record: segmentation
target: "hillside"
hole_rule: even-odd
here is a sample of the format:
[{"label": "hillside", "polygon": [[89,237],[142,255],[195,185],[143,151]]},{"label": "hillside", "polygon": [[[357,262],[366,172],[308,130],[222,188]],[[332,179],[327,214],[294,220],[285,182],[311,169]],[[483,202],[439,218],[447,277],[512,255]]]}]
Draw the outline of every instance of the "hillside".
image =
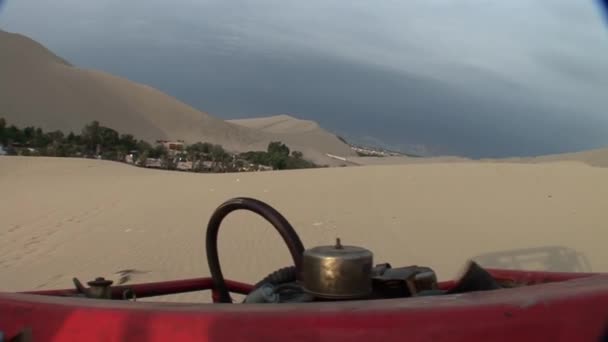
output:
[{"label": "hillside", "polygon": [[291,148],[303,151],[305,156],[319,163],[333,163],[324,154],[348,150],[348,146],[340,141],[324,140],[323,144],[315,140],[307,140],[301,136],[292,138],[289,134],[275,134],[230,123],[199,111],[153,88],[102,72],[83,69],[73,66],[38,43],[22,35],[0,31],[0,115],[18,126],[34,125],[50,130],[76,131],[93,120],[98,120],[104,125],[150,141],[161,139],[181,139],[187,142],[204,141],[220,144],[229,150],[240,151],[265,148],[270,141],[280,139]]},{"label": "hillside", "polygon": [[323,151],[327,153],[343,157],[356,156],[356,153],[351,149],[349,145],[340,140],[336,135],[325,130],[313,121],[299,119],[289,115],[277,115],[273,116],[247,119],[226,120],[230,123],[236,124],[240,126],[265,132],[274,136],[283,141],[290,141],[295,145],[306,146],[303,151],[306,156],[316,151]]},{"label": "hillside", "polygon": [[[289,115],[272,116],[248,119],[227,120],[228,122],[278,135],[289,136],[295,141],[310,142],[319,146],[325,146],[334,144],[336,140],[341,141],[335,135],[325,130],[313,121],[299,119]],[[461,162],[473,162],[473,159],[457,156],[416,157],[400,156],[374,157],[361,157],[352,151],[346,151],[341,145],[340,148],[328,153],[347,157],[348,165],[387,165],[408,164]],[[534,157],[519,158],[485,159],[481,161],[496,162],[531,163],[567,161],[578,161],[593,166],[608,167],[608,148],[584,151],[549,155]]]},{"label": "hillside", "polygon": [[[578,152],[547,155],[529,158],[522,158],[521,161],[528,162],[546,162],[569,161],[577,161],[585,163],[592,166],[603,167],[608,167],[608,148],[599,148],[601,149],[596,149]],[[512,159],[505,159],[506,162]]]},{"label": "hillside", "polygon": [[597,167],[608,167],[608,148],[597,149],[570,153],[555,154],[532,157],[520,157],[496,159],[485,159],[477,160],[455,156],[445,156],[417,158],[405,157],[386,157],[382,158],[368,157],[349,157],[348,161],[357,165],[388,165],[411,164],[442,163],[488,162],[489,163],[517,163],[526,164],[558,162],[578,162]]}]

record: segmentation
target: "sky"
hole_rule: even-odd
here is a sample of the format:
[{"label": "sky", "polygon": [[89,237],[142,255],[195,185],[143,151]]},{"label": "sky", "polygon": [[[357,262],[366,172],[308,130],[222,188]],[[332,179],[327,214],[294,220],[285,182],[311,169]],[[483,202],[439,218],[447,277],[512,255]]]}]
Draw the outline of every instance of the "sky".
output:
[{"label": "sky", "polygon": [[103,70],[155,87],[203,111],[222,118],[233,118],[280,114],[318,121],[322,126],[353,141],[424,154],[448,154],[475,157],[525,156],[574,151],[608,146],[608,25],[596,1],[590,0],[457,0],[312,0],[302,1],[280,0],[174,0],[170,1],[148,0],[6,0],[0,14],[0,28],[30,36],[76,66]]}]

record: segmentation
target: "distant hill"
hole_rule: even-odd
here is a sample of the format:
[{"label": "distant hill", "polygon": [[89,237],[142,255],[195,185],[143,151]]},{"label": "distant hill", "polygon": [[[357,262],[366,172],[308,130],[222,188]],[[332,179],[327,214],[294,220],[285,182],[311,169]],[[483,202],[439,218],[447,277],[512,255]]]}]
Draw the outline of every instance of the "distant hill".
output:
[{"label": "distant hill", "polygon": [[225,121],[195,109],[154,88],[102,72],[75,67],[40,44],[25,36],[0,30],[0,108],[0,114],[11,123],[21,126],[32,125],[48,130],[78,131],[85,125],[96,119],[104,125],[149,141],[160,139],[181,139],[187,142],[205,141],[223,145],[226,149],[235,151],[264,150],[270,141],[280,140],[294,150],[301,150],[306,157],[318,163],[336,165],[335,161],[327,157],[326,153],[345,153],[350,151],[347,145],[337,139],[324,138],[320,140],[318,135],[297,134],[292,135]]},{"label": "distant hill", "polygon": [[608,167],[608,148],[599,148],[601,149],[596,149],[577,152],[547,155],[534,157],[518,158],[510,158],[500,159],[500,161],[511,162],[528,162],[537,163],[561,161],[577,161],[585,163],[592,166],[603,167]]},{"label": "distant hill", "polygon": [[292,116],[283,114],[274,116],[246,119],[227,120],[227,122],[248,128],[268,133],[283,141],[290,141],[293,145],[302,146],[302,152],[306,155],[319,151],[343,157],[357,156],[351,148],[349,144],[342,140],[334,134],[327,131],[313,121],[299,119]]}]

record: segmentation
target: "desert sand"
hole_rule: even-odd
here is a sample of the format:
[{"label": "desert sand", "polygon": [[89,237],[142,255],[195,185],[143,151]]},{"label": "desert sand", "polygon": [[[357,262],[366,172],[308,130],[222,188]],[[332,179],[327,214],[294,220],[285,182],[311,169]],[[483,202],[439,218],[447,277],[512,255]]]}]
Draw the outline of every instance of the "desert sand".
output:
[{"label": "desert sand", "polygon": [[[72,276],[85,281],[99,275],[118,280],[117,270],[138,269],[130,283],[208,276],[204,245],[206,223],[213,210],[225,200],[238,196],[250,196],[267,202],[284,214],[297,230],[306,247],[330,244],[339,236],[343,243],[366,247],[372,251],[375,263],[390,262],[393,266],[422,265],[433,267],[441,280],[456,277],[468,259],[473,258],[486,266],[573,271],[608,271],[608,250],[606,246],[608,214],[608,169],[571,161],[530,164],[520,163],[458,162],[228,174],[199,174],[143,169],[110,161],[33,157],[0,157],[0,291],[64,288],[72,287]],[[289,255],[278,234],[257,215],[247,212],[236,212],[227,218],[220,234],[220,257],[226,278],[255,283],[270,272],[291,263]],[[153,299],[177,301],[208,301],[208,296],[198,293]],[[505,257],[499,259],[495,252],[503,252]]]}]

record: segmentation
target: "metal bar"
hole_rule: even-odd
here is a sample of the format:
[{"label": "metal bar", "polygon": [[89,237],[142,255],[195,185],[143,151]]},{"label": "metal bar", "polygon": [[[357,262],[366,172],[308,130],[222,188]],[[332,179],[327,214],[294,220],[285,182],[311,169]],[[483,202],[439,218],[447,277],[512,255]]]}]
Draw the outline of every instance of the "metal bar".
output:
[{"label": "metal bar", "polygon": [[[142,298],[166,295],[191,292],[209,290],[213,288],[213,282],[211,278],[196,278],[162,282],[156,282],[139,284],[112,286],[112,299],[122,299],[124,290],[130,290],[134,292],[137,298]],[[60,290],[49,290],[21,292],[21,293],[30,294],[54,296],[74,296],[79,293],[74,289],[62,289]],[[230,292],[241,294],[247,294],[253,289],[253,285],[229,280],[225,281]]]}]

